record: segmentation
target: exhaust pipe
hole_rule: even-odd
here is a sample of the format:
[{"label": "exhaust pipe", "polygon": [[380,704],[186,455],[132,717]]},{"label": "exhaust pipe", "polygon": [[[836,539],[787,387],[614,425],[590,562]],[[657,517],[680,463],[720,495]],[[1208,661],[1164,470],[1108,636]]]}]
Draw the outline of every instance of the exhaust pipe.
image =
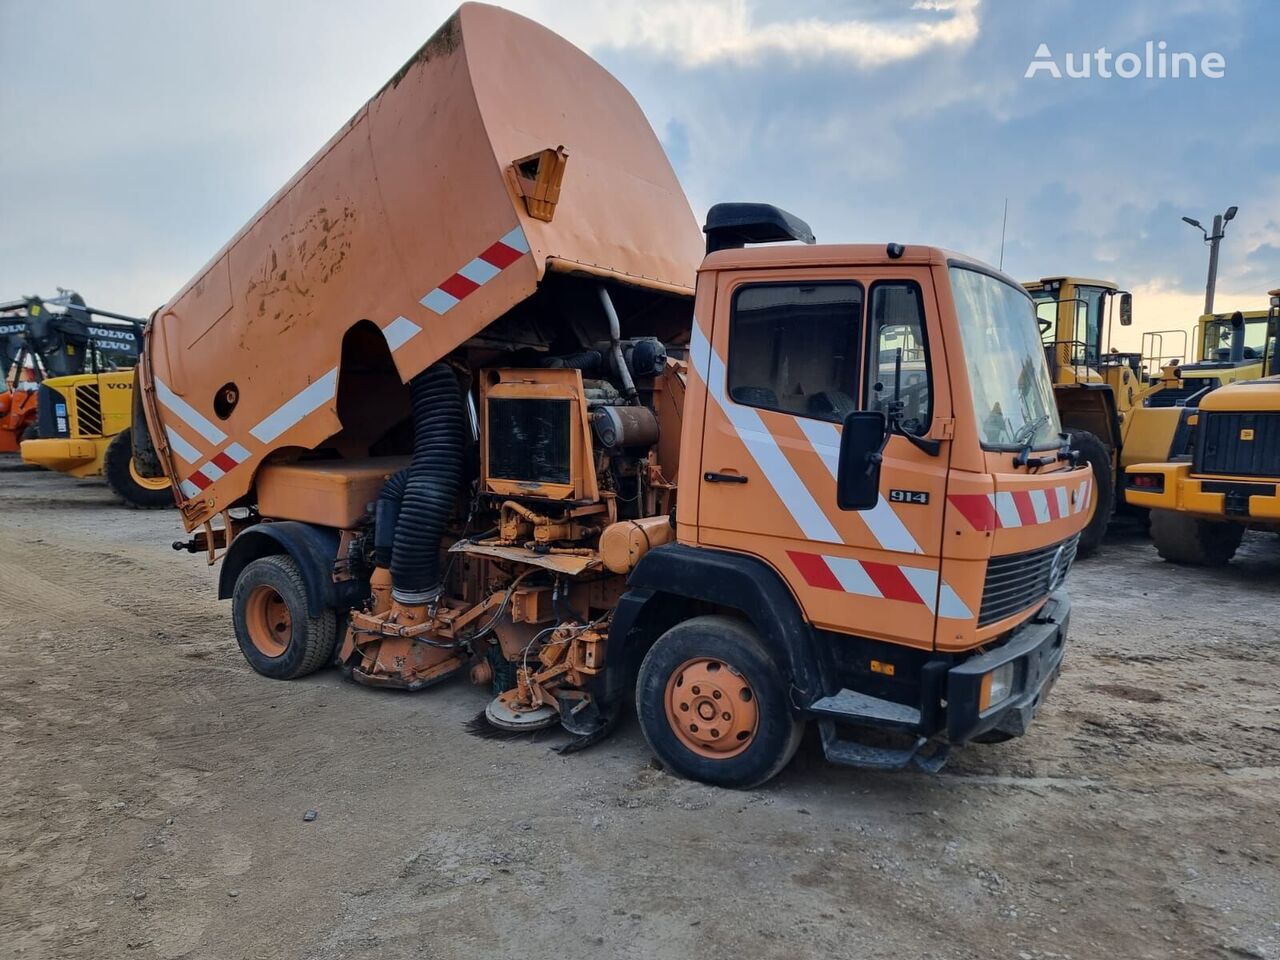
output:
[{"label": "exhaust pipe", "polygon": [[1246,325],[1241,311],[1236,311],[1230,319],[1232,330],[1230,352],[1230,362],[1237,364],[1244,360],[1245,339]]}]

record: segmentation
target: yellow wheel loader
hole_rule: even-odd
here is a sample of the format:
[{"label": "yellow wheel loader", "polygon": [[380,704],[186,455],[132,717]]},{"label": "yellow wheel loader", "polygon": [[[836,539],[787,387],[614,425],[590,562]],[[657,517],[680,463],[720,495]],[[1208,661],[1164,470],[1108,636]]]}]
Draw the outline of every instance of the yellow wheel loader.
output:
[{"label": "yellow wheel loader", "polygon": [[[1280,326],[1280,289],[1270,291],[1270,310],[1264,316],[1263,335],[1253,357],[1242,356],[1240,321],[1236,321],[1229,362],[1247,361],[1256,375],[1252,378],[1232,377],[1231,381],[1204,396],[1188,419],[1193,435],[1190,454],[1169,462],[1136,464],[1127,468],[1126,500],[1151,510],[1151,536],[1158,552],[1166,560],[1177,563],[1211,566],[1226,564],[1233,557],[1247,528],[1280,532],[1280,350],[1276,350]],[[1212,323],[1202,323],[1202,343],[1216,345],[1221,339]],[[1256,319],[1251,313],[1248,327],[1257,330]]]},{"label": "yellow wheel loader", "polygon": [[45,323],[34,325],[27,338],[46,347],[53,341],[59,349],[43,352],[45,372],[65,375],[46,376],[40,383],[37,395],[36,438],[23,440],[20,447],[23,461],[77,477],[103,476],[113,491],[128,505],[141,508],[172,506],[171,484],[162,478],[148,478],[138,469],[132,455],[133,368],[142,340],[142,321],[88,307],[77,297],[64,313],[36,315]]}]

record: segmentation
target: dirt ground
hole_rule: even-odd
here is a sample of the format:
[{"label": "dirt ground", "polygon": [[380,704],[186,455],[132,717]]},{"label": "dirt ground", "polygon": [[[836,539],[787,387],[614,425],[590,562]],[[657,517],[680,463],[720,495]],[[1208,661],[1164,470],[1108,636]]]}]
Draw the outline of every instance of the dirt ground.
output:
[{"label": "dirt ground", "polygon": [[780,778],[754,793],[721,791],[674,779],[655,767],[634,722],[589,752],[561,758],[544,742],[479,740],[463,729],[486,698],[464,682],[410,696],[346,685],[332,670],[293,684],[252,674],[231,640],[229,614],[202,559],[168,549],[181,532],[174,513],[123,510],[101,484],[26,470],[4,457],[0,470],[0,950],[2,958],[542,958],[546,957],[861,958],[1280,958],[1280,538],[1254,535],[1228,570],[1208,572],[1164,565],[1136,532],[1116,535],[1102,557],[1075,568],[1073,639],[1062,679],[1029,735],[1015,743],[962,750],[941,773],[876,774],[827,766],[812,739]]}]

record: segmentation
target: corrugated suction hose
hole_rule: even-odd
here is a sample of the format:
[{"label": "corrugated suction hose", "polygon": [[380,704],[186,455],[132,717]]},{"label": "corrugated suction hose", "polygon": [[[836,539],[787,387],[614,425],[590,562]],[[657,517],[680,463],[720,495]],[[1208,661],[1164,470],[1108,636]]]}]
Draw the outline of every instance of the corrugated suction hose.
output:
[{"label": "corrugated suction hose", "polygon": [[378,506],[379,531],[375,538],[375,553],[380,563],[385,554],[383,526],[384,503],[398,494],[399,509],[392,514],[390,561],[393,599],[402,603],[419,604],[436,600],[442,588],[439,557],[441,541],[455,504],[462,477],[465,418],[462,395],[456,377],[448,364],[436,363],[409,381],[414,432],[414,449],[410,466],[391,478],[384,487]]}]

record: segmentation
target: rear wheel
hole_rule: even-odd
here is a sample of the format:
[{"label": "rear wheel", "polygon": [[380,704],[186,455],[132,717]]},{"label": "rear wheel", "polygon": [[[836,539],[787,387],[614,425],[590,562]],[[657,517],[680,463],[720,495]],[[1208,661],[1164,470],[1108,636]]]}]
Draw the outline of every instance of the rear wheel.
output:
[{"label": "rear wheel", "polygon": [[234,629],[241,652],[254,670],[267,677],[284,680],[302,677],[328,664],[333,656],[336,639],[336,617],[334,611],[326,608],[318,617],[310,617],[305,583],[297,562],[287,555],[274,555],[253,560],[240,573],[233,592],[232,607]]},{"label": "rear wheel", "polygon": [[1160,556],[1167,561],[1180,564],[1202,566],[1222,566],[1230,561],[1241,544],[1244,533],[1244,525],[1230,522],[1207,520],[1174,511],[1152,510],[1150,530],[1153,543]]},{"label": "rear wheel", "polygon": [[647,742],[666,768],[681,776],[723,787],[748,788],[764,783],[779,773],[796,753],[804,727],[789,705],[786,682],[751,626],[726,616],[701,616],[676,625],[657,639],[640,666],[636,691],[637,713]]},{"label": "rear wheel", "polygon": [[160,508],[173,505],[173,496],[168,478],[149,478],[142,475],[134,462],[132,453],[131,430],[126,428],[112,438],[104,456],[104,474],[109,487],[130,506],[145,509]]},{"label": "rear wheel", "polygon": [[1116,494],[1115,479],[1110,450],[1099,437],[1089,431],[1073,430],[1070,433],[1072,449],[1078,450],[1083,458],[1088,462],[1093,472],[1094,488],[1093,496],[1094,512],[1081,534],[1077,550],[1077,558],[1084,558],[1096,553],[1101,546],[1115,509]]}]

